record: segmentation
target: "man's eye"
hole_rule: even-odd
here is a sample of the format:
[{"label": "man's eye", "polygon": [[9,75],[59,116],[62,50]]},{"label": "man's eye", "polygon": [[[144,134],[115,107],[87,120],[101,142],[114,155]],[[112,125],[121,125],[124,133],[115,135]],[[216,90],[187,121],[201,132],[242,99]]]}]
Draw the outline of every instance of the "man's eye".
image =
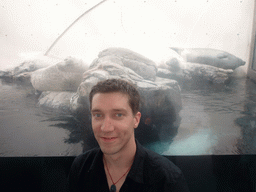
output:
[{"label": "man's eye", "polygon": [[102,117],[102,115],[100,114],[93,114],[93,116],[97,118]]},{"label": "man's eye", "polygon": [[122,117],[124,115],[120,113],[117,113],[116,116],[118,117]]}]

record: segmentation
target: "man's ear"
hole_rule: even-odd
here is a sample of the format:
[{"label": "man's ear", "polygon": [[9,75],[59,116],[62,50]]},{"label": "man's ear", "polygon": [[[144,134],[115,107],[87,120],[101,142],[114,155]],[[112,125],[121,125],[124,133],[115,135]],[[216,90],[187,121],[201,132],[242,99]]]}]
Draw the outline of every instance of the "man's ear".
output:
[{"label": "man's ear", "polygon": [[139,112],[137,112],[134,117],[134,128],[137,128],[140,122],[141,117],[141,113]]}]

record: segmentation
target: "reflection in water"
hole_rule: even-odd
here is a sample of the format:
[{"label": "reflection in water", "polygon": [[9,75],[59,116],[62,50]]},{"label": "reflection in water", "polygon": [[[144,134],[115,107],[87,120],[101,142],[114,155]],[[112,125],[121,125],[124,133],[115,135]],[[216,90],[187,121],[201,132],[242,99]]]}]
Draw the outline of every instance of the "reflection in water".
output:
[{"label": "reflection in water", "polygon": [[148,145],[148,147],[164,155],[182,155],[225,154],[255,154],[255,139],[256,134],[254,124],[255,120],[256,104],[255,100],[256,92],[256,84],[248,79],[233,79],[225,86],[213,86],[205,84],[203,85],[198,83],[195,85],[183,86],[182,91],[182,96],[183,108],[180,113],[181,118],[182,118],[178,133],[170,145],[162,142],[159,142]]},{"label": "reflection in water", "polygon": [[[165,129],[159,130],[155,124],[151,124],[150,119],[145,119],[136,131],[136,137],[143,145],[161,154],[168,155],[192,155],[215,154],[256,154],[256,84],[248,79],[233,79],[225,86],[199,85],[193,86],[182,86],[182,98],[183,108],[180,113],[180,125],[166,133]],[[90,116],[85,110],[76,115],[72,115],[44,109],[36,107],[36,98],[32,97],[31,90],[25,88],[20,86],[9,84],[2,84],[0,88],[0,115],[1,126],[0,131],[0,156],[22,156],[49,155],[53,156],[60,155],[77,155],[97,145],[91,129]],[[158,113],[155,109],[153,113]]]},{"label": "reflection in water", "polygon": [[58,129],[55,127],[51,127],[52,122],[44,120],[59,114],[50,111],[41,109],[36,106],[37,99],[32,92],[32,90],[27,87],[23,87],[19,85],[7,84],[0,84],[0,149],[0,156],[40,156],[44,155],[51,156],[65,155],[63,156],[74,155],[81,152],[81,143],[75,144],[68,144],[62,141],[69,136],[69,132],[64,129]]},{"label": "reflection in water", "polygon": [[[83,117],[80,121],[75,117],[71,115],[61,115],[63,116],[58,116],[44,120],[52,123],[50,126],[52,127],[56,127],[65,129],[69,131],[69,133],[68,137],[64,139],[64,142],[70,144],[83,142],[83,151],[84,151],[88,150],[97,146],[97,142],[94,138],[93,133],[91,127],[90,119],[88,115]],[[53,123],[55,122],[57,122],[58,123]]]},{"label": "reflection in water", "polygon": [[[168,154],[177,155],[192,155],[211,154],[212,152],[212,148],[216,143],[216,139],[218,138],[213,139],[211,135],[212,135],[212,133],[210,129],[206,129],[204,130],[198,131],[198,133],[196,133],[183,140],[177,141],[172,142],[171,145],[167,146],[166,147],[166,143],[163,148],[163,144],[158,143],[158,146],[151,146],[155,152],[156,151],[161,153],[164,155],[170,155]],[[167,149],[164,151],[162,150]]]}]

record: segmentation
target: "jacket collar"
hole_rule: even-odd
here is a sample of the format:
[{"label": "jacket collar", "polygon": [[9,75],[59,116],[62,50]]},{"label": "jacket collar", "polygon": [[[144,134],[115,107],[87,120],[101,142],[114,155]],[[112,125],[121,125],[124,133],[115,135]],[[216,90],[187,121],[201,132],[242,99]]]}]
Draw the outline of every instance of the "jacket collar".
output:
[{"label": "jacket collar", "polygon": [[[145,169],[147,165],[146,159],[147,155],[147,153],[144,147],[136,140],[136,151],[134,161],[132,165],[131,169],[128,174],[127,177],[138,183],[145,184],[143,183],[150,184],[151,181],[152,182],[149,177],[144,174],[146,174]],[[98,177],[99,175],[99,173],[104,174],[105,174],[104,166],[103,161],[103,154],[99,147],[96,153],[96,154],[88,171],[89,172],[91,172],[94,176]]]},{"label": "jacket collar", "polygon": [[103,154],[101,150],[100,149],[99,147],[96,152],[96,154],[88,171],[89,172],[95,175],[96,176],[100,175],[98,174],[101,173],[102,171],[106,172],[104,170],[103,158]]},{"label": "jacket collar", "polygon": [[129,172],[127,177],[133,180],[138,183],[142,183],[143,185],[144,181],[143,168],[144,168],[145,152],[143,149],[142,145],[136,140],[136,151],[134,161],[132,166],[130,172]]}]

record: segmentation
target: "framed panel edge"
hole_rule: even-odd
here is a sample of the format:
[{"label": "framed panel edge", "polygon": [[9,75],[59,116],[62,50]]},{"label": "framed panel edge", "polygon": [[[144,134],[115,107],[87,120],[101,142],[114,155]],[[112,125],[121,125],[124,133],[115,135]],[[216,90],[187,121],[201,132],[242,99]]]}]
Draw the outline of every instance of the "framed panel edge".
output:
[{"label": "framed panel edge", "polygon": [[251,44],[250,48],[249,63],[247,71],[247,77],[248,77],[253,80],[256,81],[256,69],[255,71],[252,67],[252,63],[253,65],[254,60],[256,60],[255,48],[256,44],[255,42],[256,38],[256,2],[255,2],[256,0],[254,0],[254,14],[253,14],[254,16],[252,25],[252,29]]}]

